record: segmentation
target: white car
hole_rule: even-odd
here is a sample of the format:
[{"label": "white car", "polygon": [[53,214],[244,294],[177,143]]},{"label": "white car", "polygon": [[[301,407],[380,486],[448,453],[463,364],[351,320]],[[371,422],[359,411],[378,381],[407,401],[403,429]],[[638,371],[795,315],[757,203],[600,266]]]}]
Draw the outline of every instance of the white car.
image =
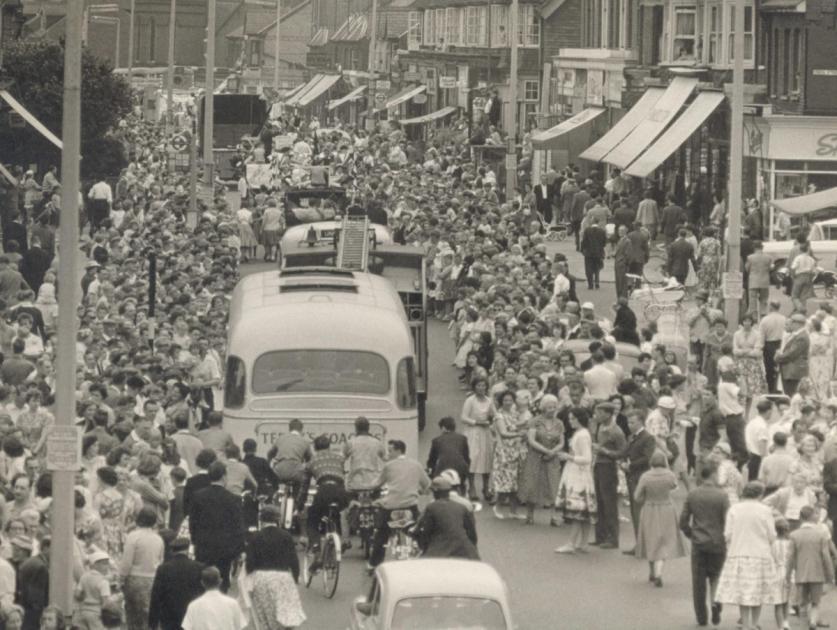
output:
[{"label": "white car", "polygon": [[[809,235],[809,241],[812,253],[819,262],[819,266],[827,270],[837,269],[837,219],[814,222]],[[764,241],[764,252],[771,256],[777,265],[783,265],[787,259],[795,242],[794,240],[784,240],[780,241]]]}]

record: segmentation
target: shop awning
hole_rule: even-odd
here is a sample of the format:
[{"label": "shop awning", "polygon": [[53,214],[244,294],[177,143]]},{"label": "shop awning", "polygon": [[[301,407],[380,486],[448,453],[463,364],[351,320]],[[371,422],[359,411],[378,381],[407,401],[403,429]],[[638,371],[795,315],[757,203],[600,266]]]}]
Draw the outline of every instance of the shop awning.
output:
[{"label": "shop awning", "polygon": [[806,0],[762,0],[759,6],[759,11],[774,12],[800,12],[805,13],[806,9]]},{"label": "shop awning", "polygon": [[303,89],[306,87],[307,83],[302,84],[295,87],[286,94],[282,96],[282,102],[286,103]]},{"label": "shop awning", "polygon": [[0,163],[0,173],[6,178],[8,182],[14,186],[18,186],[18,181],[6,168],[3,164]]},{"label": "shop awning", "polygon": [[456,111],[457,108],[452,106],[448,106],[441,109],[425,115],[408,119],[403,119],[398,122],[402,125],[421,124],[434,121],[443,118],[452,114]]},{"label": "shop awning", "polygon": [[697,78],[683,77],[675,77],[648,114],[628,135],[624,140],[605,156],[604,161],[608,163],[623,169],[629,165],[661,134],[678,113],[698,83]]},{"label": "shop awning", "polygon": [[336,75],[322,75],[323,77],[320,81],[297,100],[297,106],[302,107],[307,106],[324,94],[338,81],[342,78],[340,74]]},{"label": "shop awning", "polygon": [[290,106],[296,106],[299,100],[303,96],[321,81],[326,75],[321,74],[317,74],[300,88],[294,91],[289,97],[285,99],[284,104]]},{"label": "shop awning", "polygon": [[328,110],[332,110],[348,102],[354,101],[361,97],[362,93],[367,89],[367,85],[361,85],[346,95],[338,99],[330,101],[327,108]]},{"label": "shop awning", "polygon": [[560,144],[559,139],[564,135],[577,128],[590,123],[606,110],[602,108],[589,108],[582,111],[568,119],[547,130],[540,131],[532,135],[532,144],[534,149],[545,150],[560,148]]},{"label": "shop awning", "polygon": [[42,135],[59,149],[63,150],[63,142],[56,136],[20,103],[6,90],[0,90],[0,97],[30,125],[38,131]]},{"label": "shop awning", "polygon": [[835,187],[810,194],[777,200],[770,202],[774,207],[790,215],[803,215],[827,208],[837,206],[837,187]]},{"label": "shop awning", "polygon": [[675,152],[700,126],[724,100],[724,95],[719,92],[701,92],[678,119],[660,136],[654,144],[625,170],[626,174],[638,177],[647,177]]},{"label": "shop awning", "polygon": [[600,161],[630,133],[645,118],[662,96],[665,90],[661,88],[649,88],[636,103],[606,134],[580,154],[581,158],[596,162]]},{"label": "shop awning", "polygon": [[388,99],[384,107],[376,111],[381,111],[384,109],[391,109],[411,99],[417,95],[425,91],[427,86],[423,84],[420,85],[408,87]]}]

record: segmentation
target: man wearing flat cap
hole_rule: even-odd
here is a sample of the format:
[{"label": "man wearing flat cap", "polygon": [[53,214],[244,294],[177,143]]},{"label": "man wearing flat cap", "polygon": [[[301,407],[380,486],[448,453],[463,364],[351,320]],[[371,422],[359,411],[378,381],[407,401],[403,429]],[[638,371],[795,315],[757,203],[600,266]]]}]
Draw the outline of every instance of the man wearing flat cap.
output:
[{"label": "man wearing flat cap", "polygon": [[152,630],[180,630],[189,603],[202,594],[201,575],[204,565],[187,557],[190,543],[188,538],[178,537],[169,544],[170,557],[157,568],[152,587],[149,610],[148,626]]},{"label": "man wearing flat cap", "polygon": [[809,370],[809,361],[810,339],[805,328],[807,321],[805,316],[798,312],[792,315],[788,322],[789,333],[784,340],[781,348],[774,358],[778,365],[782,379],[782,386],[785,394],[791,397],[796,393],[800,380],[808,376]]},{"label": "man wearing flat cap", "polygon": [[459,558],[479,560],[476,528],[473,513],[459,502],[451,501],[450,494],[453,485],[446,477],[438,476],[431,481],[434,499],[427,507],[416,527],[416,538],[424,557],[449,558]]}]

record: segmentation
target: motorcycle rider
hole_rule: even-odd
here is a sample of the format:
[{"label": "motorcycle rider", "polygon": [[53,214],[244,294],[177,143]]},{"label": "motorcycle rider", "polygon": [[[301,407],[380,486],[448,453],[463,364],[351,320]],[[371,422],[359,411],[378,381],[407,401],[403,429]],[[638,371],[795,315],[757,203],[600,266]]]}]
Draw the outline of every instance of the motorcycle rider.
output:
[{"label": "motorcycle rider", "polygon": [[377,503],[381,508],[376,514],[376,527],[367,570],[371,571],[383,562],[385,553],[384,548],[390,536],[389,521],[394,510],[409,510],[414,520],[418,518],[419,513],[418,504],[419,495],[428,491],[431,482],[422,465],[417,460],[406,457],[406,444],[400,440],[389,440],[388,445],[389,460],[384,466],[376,486],[386,486],[387,492]]},{"label": "motorcycle rider", "polygon": [[415,537],[425,557],[450,558],[460,558],[478,560],[476,524],[473,513],[460,503],[451,500],[452,485],[447,478],[438,475],[432,482],[434,501],[427,506],[416,527]]}]

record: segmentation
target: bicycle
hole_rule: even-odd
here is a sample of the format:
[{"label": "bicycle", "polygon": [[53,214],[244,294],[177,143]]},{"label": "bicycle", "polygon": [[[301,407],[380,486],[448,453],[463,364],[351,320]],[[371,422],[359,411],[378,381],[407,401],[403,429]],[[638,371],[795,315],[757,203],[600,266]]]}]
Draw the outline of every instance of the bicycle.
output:
[{"label": "bicycle", "polygon": [[337,531],[340,515],[339,505],[331,502],[328,507],[328,514],[322,517],[320,525],[321,533],[319,550],[309,544],[306,548],[303,556],[302,575],[306,588],[310,588],[315,574],[320,572],[325,597],[332,599],[335,593],[339,579],[342,550],[340,537]]},{"label": "bicycle", "polygon": [[360,490],[356,500],[352,501],[349,507],[349,519],[360,539],[361,548],[365,559],[370,557],[375,528],[375,513],[376,509],[373,503],[373,496],[376,490]]}]

